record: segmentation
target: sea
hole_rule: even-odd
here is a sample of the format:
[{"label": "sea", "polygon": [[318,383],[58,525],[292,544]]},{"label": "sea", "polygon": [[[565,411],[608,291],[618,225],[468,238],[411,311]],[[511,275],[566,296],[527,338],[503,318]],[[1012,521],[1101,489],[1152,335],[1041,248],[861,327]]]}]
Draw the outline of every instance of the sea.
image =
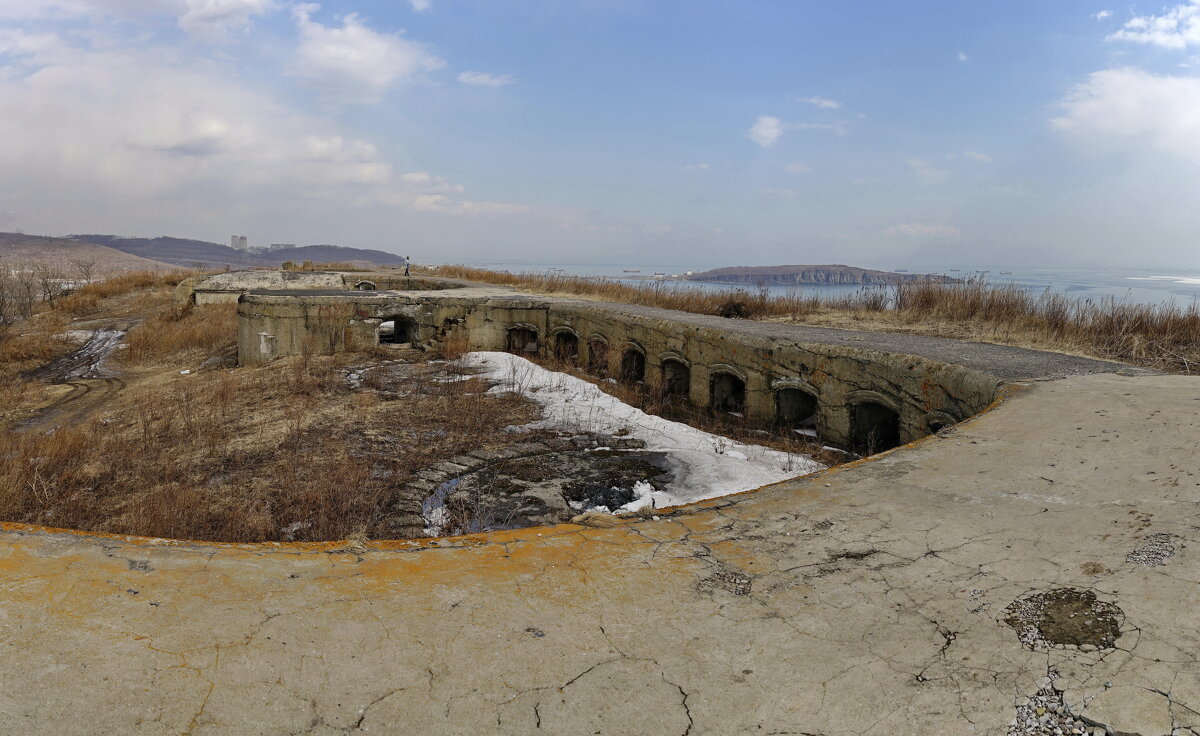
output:
[{"label": "sea", "polygon": [[[1135,304],[1173,304],[1185,308],[1195,303],[1200,305],[1200,270],[1093,268],[1020,269],[996,268],[979,270],[951,269],[940,271],[909,269],[914,273],[938,273],[957,278],[978,278],[994,285],[1012,284],[1035,293],[1050,291],[1074,298]],[[624,264],[619,266],[598,264],[506,263],[473,263],[469,266],[515,273],[576,275],[635,284],[658,283],[660,288],[699,288],[718,291],[742,289],[757,290],[755,285],[734,285],[672,279],[690,271],[697,272],[705,269],[673,264]],[[830,297],[852,294],[864,288],[858,285],[776,285],[767,285],[767,291],[774,296],[790,295]],[[665,278],[657,279],[654,274],[664,274]]]}]

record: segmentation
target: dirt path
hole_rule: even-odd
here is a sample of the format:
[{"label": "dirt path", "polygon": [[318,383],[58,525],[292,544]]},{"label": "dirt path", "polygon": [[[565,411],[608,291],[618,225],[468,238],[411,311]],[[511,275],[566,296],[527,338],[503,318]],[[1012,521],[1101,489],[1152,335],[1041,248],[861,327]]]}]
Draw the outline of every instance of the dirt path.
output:
[{"label": "dirt path", "polygon": [[92,331],[91,336],[80,348],[32,372],[30,377],[53,383],[70,382],[70,379],[82,379],[105,378],[113,375],[113,371],[105,367],[105,360],[118,346],[126,334],[127,330],[103,328]]},{"label": "dirt path", "polygon": [[126,381],[119,376],[118,372],[106,365],[106,360],[118,347],[127,333],[126,329],[103,328],[91,331],[91,337],[78,349],[31,372],[28,377],[48,383],[70,386],[70,390],[15,426],[16,431],[39,430],[81,419],[97,406],[106,402],[126,387]]}]

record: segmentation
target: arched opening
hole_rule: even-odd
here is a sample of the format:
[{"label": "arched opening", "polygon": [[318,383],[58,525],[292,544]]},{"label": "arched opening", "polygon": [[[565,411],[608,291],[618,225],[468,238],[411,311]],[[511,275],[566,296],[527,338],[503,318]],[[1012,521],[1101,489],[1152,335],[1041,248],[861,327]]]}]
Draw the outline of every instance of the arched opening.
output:
[{"label": "arched opening", "polygon": [[952,416],[943,412],[931,412],[926,418],[926,423],[929,433],[933,434],[937,434],[955,425],[959,421]]},{"label": "arched opening", "polygon": [[416,324],[411,318],[401,315],[387,318],[379,324],[379,343],[391,345],[412,345],[416,335]]},{"label": "arched opening", "polygon": [[664,403],[683,404],[688,402],[690,394],[690,367],[681,361],[676,359],[669,358],[662,361],[662,372],[661,387]]},{"label": "arched opening", "polygon": [[506,339],[506,351],[512,353],[519,354],[538,353],[538,334],[536,330],[525,326],[516,326],[508,329]]},{"label": "arched opening", "polygon": [[899,414],[891,408],[875,402],[854,403],[850,408],[852,450],[862,455],[868,455],[894,448],[900,444],[900,427]]},{"label": "arched opening", "polygon": [[710,407],[713,412],[735,414],[740,415],[744,412],[746,391],[745,382],[738,376],[731,373],[722,372],[713,374],[710,383]]},{"label": "arched opening", "polygon": [[587,369],[589,373],[601,377],[607,377],[609,371],[608,352],[608,344],[604,341],[600,339],[591,339],[588,344],[588,356]]},{"label": "arched opening", "polygon": [[640,350],[631,347],[625,351],[622,357],[620,375],[621,381],[625,383],[643,383],[645,375],[645,356]]},{"label": "arched opening", "polygon": [[575,363],[579,352],[579,340],[578,336],[571,332],[564,330],[555,334],[554,339],[554,356],[559,360],[571,363]]},{"label": "arched opening", "polygon": [[818,404],[816,397],[804,390],[797,388],[782,388],[776,392],[776,419],[779,429],[785,431],[793,431],[812,436],[816,435],[816,419]]},{"label": "arched opening", "polygon": [[355,285],[355,289],[361,291],[373,291],[377,289],[376,283],[369,281],[360,281]]}]

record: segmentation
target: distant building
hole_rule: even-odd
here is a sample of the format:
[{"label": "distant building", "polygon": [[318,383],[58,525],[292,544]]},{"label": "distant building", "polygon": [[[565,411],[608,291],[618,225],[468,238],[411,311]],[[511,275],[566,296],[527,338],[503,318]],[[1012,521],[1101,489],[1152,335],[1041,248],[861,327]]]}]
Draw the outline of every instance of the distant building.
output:
[{"label": "distant building", "polygon": [[272,251],[295,248],[297,246],[292,243],[273,243],[269,245],[269,250]]},{"label": "distant building", "polygon": [[230,247],[235,250],[244,251],[248,251],[249,249],[247,236],[241,235],[235,235],[231,237]]}]

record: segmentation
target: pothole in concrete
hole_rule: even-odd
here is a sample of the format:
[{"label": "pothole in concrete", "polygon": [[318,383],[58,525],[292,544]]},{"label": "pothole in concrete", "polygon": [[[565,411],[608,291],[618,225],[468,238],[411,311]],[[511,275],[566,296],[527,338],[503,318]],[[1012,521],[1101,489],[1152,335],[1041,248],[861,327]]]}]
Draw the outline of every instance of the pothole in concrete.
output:
[{"label": "pothole in concrete", "polygon": [[1176,550],[1170,534],[1162,533],[1156,533],[1145,537],[1143,544],[1125,556],[1126,561],[1145,566],[1162,566],[1166,564],[1166,560],[1173,556]]},{"label": "pothole in concrete", "polygon": [[1030,594],[1016,600],[1005,609],[1003,621],[1016,630],[1019,640],[1033,650],[1044,649],[1055,646],[1092,647],[1099,649],[1111,649],[1121,634],[1121,626],[1124,621],[1124,614],[1115,604],[1098,600],[1092,591],[1060,588],[1044,592]]},{"label": "pothole in concrete", "polygon": [[1082,734],[1090,736],[1094,733],[1105,734],[1105,728],[1094,729],[1081,719],[1073,715],[1064,700],[1063,693],[1054,687],[1054,681],[1058,673],[1052,668],[1048,677],[1044,679],[1037,693],[1018,706],[1015,719],[1008,731],[1008,736],[1061,736],[1065,734]]},{"label": "pothole in concrete", "polygon": [[696,587],[699,592],[711,592],[715,590],[723,590],[737,596],[748,595],[752,590],[752,578],[747,574],[732,570],[719,570],[697,582]]}]

